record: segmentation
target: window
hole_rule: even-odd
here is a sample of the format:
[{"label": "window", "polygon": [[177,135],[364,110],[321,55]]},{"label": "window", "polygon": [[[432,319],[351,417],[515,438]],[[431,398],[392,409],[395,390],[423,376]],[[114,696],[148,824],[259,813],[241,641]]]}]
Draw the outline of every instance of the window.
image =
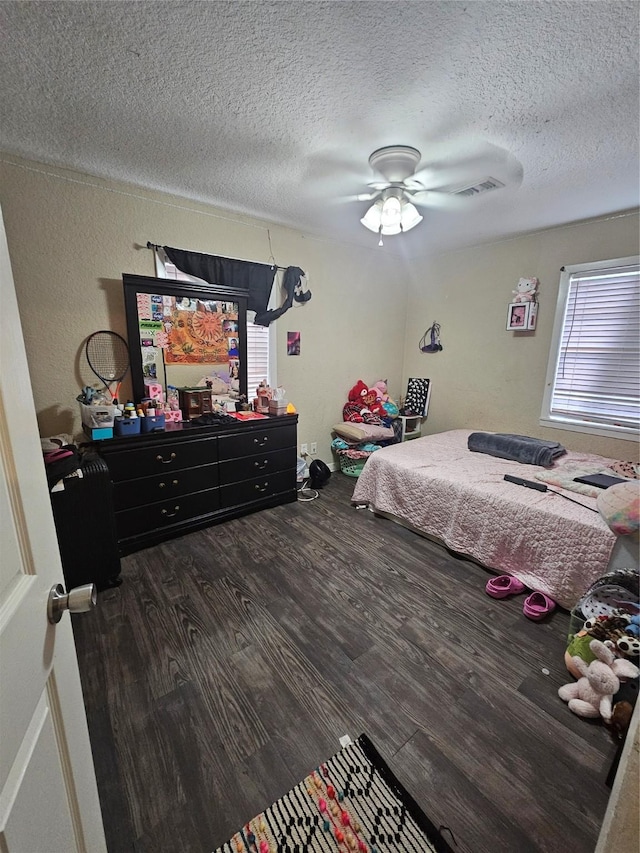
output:
[{"label": "window", "polygon": [[548,368],[541,423],[546,426],[617,437],[638,433],[640,416],[640,269],[638,256],[616,260],[569,266],[564,268],[561,275],[555,323]]},{"label": "window", "polygon": [[[255,390],[262,380],[266,379],[268,384],[272,386],[276,386],[275,365],[275,322],[271,323],[269,327],[254,325],[255,312],[247,310],[247,389],[249,400],[253,398]],[[169,278],[182,281],[201,281],[198,278],[185,274],[166,258],[163,252],[155,251],[157,278]],[[273,307],[274,292],[277,288],[273,287],[269,307]]]}]

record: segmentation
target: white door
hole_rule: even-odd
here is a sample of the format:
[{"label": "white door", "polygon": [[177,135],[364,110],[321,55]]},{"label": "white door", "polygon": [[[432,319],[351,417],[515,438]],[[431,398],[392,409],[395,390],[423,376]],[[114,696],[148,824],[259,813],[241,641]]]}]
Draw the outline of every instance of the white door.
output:
[{"label": "white door", "polygon": [[[69,613],[56,626],[48,624],[47,603],[50,588],[63,580],[44,467],[2,215],[0,210],[0,750],[0,850],[7,853],[105,853],[106,847]],[[81,618],[92,618],[91,612]]]}]

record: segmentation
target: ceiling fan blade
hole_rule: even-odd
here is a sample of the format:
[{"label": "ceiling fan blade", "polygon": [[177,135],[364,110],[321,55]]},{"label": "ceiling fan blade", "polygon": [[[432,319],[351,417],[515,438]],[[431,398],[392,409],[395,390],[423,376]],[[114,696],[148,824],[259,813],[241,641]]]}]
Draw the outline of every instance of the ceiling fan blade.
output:
[{"label": "ceiling fan blade", "polygon": [[425,190],[413,193],[408,191],[407,196],[418,207],[426,207],[444,210],[459,210],[464,208],[467,203],[466,199],[449,193],[437,191]]},{"label": "ceiling fan blade", "polygon": [[360,202],[373,201],[379,197],[380,193],[375,191],[371,193],[354,194],[345,196],[340,196],[336,198],[337,203],[345,203]]},{"label": "ceiling fan blade", "polygon": [[326,200],[335,199],[341,195],[345,189],[362,187],[366,188],[368,179],[371,175],[370,169],[354,160],[350,153],[340,149],[332,151],[319,151],[309,157],[306,163],[304,172],[300,176],[301,184],[308,197]]},{"label": "ceiling fan blade", "polygon": [[491,143],[483,142],[461,147],[456,151],[452,148],[450,153],[443,152],[439,158],[430,160],[412,178],[429,188],[455,190],[470,186],[477,182],[490,177],[496,178],[507,186],[517,186],[521,183],[523,175],[522,166],[515,156],[505,149]]}]

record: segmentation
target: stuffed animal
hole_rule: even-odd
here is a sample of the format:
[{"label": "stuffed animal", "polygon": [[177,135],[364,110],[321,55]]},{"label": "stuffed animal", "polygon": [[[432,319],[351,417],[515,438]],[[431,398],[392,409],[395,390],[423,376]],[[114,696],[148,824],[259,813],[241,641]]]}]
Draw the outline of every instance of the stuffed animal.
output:
[{"label": "stuffed animal", "polygon": [[630,616],[630,621],[625,630],[626,633],[636,637],[640,637],[640,614],[635,614]]},{"label": "stuffed animal", "polygon": [[348,394],[348,400],[351,402],[360,402],[364,396],[368,392],[368,388],[363,380],[358,380],[356,384],[350,390]]},{"label": "stuffed animal", "polygon": [[387,384],[386,380],[380,380],[375,382],[371,390],[376,390],[378,403],[380,403],[384,412],[381,417],[391,420],[398,417],[399,411],[397,404],[391,399],[387,391]]},{"label": "stuffed animal", "polygon": [[384,417],[386,414],[382,404],[378,399],[376,388],[366,389],[366,393],[363,394],[361,398],[363,405],[372,413],[380,417]]},{"label": "stuffed animal", "polygon": [[516,302],[523,302],[536,301],[537,289],[539,283],[537,278],[520,278],[517,285],[517,290],[511,292],[515,295],[513,301]]},{"label": "stuffed animal", "polygon": [[343,420],[346,422],[365,423],[381,425],[381,418],[379,414],[373,412],[370,407],[370,403],[377,404],[376,392],[371,392],[365,383],[360,379],[349,392],[348,397],[348,401],[343,408]]},{"label": "stuffed animal", "polygon": [[362,405],[361,400],[362,396],[368,389],[363,381],[359,380],[348,392],[348,401],[343,408],[343,420],[346,422],[362,423],[364,419],[361,413]]},{"label": "stuffed animal", "polygon": [[390,399],[387,390],[387,384],[386,380],[379,380],[373,384],[372,388],[376,391],[378,400],[379,400],[383,403]]},{"label": "stuffed animal", "polygon": [[390,399],[382,404],[386,414],[386,417],[390,420],[397,418],[399,414],[399,409],[396,403]]},{"label": "stuffed animal", "polygon": [[639,679],[635,678],[624,682],[621,686],[619,690],[614,696],[612,702],[613,706],[612,715],[609,725],[612,733],[617,739],[622,739],[628,730],[632,714],[638,697]]},{"label": "stuffed animal", "polygon": [[574,660],[576,656],[582,659],[587,665],[597,658],[591,650],[590,644],[593,639],[601,641],[619,657],[636,657],[639,653],[633,640],[627,632],[630,618],[626,613],[606,616],[602,615],[586,620],[582,629],[570,639],[565,655],[565,664],[569,672],[577,679],[581,677],[581,672],[575,667]]},{"label": "stuffed animal", "polygon": [[601,718],[609,724],[612,716],[612,697],[620,690],[620,678],[636,678],[640,673],[639,668],[628,660],[615,658],[613,652],[599,640],[592,640],[590,644],[591,651],[596,655],[596,659],[587,665],[581,658],[575,657],[573,661],[581,676],[577,682],[564,685],[558,689],[558,696],[568,704],[570,710],[580,716],[588,718]]}]

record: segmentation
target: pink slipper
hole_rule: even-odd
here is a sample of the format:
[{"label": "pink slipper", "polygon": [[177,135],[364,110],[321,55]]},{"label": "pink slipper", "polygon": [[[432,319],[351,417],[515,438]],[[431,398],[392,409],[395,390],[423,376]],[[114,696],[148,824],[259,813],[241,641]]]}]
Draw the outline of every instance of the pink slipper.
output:
[{"label": "pink slipper", "polygon": [[498,599],[503,598],[509,595],[520,593],[525,590],[525,585],[516,578],[509,575],[504,575],[489,579],[487,583],[485,589],[488,595]]},{"label": "pink slipper", "polygon": [[556,606],[555,602],[543,593],[534,590],[524,601],[523,606],[523,613],[530,619],[535,621],[539,621],[553,611]]}]

